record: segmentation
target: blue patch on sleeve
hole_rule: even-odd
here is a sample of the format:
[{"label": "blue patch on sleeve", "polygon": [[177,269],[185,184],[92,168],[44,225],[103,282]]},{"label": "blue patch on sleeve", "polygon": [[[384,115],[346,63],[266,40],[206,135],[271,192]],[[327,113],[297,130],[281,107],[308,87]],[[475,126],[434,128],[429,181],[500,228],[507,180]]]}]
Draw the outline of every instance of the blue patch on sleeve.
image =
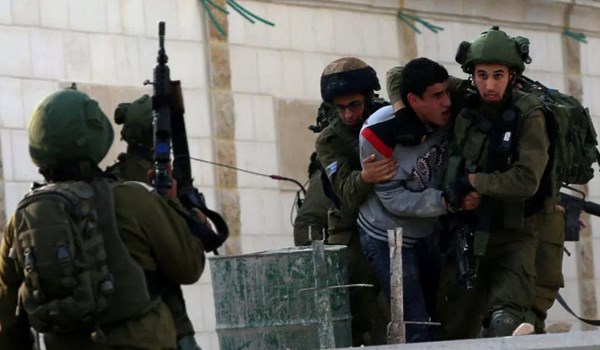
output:
[{"label": "blue patch on sleeve", "polygon": [[327,164],[326,171],[327,176],[331,182],[333,177],[337,171],[337,161],[334,162],[333,162],[328,165]]}]

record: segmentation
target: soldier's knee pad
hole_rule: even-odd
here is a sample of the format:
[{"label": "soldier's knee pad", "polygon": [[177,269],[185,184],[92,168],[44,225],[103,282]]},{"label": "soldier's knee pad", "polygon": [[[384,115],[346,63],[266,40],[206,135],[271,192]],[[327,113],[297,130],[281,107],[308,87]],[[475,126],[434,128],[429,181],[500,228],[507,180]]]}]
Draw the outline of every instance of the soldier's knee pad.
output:
[{"label": "soldier's knee pad", "polygon": [[489,325],[482,327],[481,334],[482,337],[492,337],[511,336],[513,332],[522,321],[522,320],[503,310],[498,310],[493,312],[489,320]]}]

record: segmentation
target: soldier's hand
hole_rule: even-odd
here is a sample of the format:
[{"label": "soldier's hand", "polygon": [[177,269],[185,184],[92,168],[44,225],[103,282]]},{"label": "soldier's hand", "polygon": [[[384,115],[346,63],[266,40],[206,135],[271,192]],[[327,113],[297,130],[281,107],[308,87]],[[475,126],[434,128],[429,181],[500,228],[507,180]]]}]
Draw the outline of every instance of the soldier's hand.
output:
[{"label": "soldier's hand", "polygon": [[376,161],[374,156],[376,155],[372,154],[363,160],[363,168],[360,175],[363,180],[368,183],[375,183],[379,182],[388,181],[392,179],[395,175],[397,170],[397,162],[391,158],[387,158],[382,160]]},{"label": "soldier's hand", "polygon": [[477,192],[470,192],[463,198],[461,208],[463,210],[473,210],[477,209],[480,203],[481,199],[481,195]]},{"label": "soldier's hand", "polygon": [[[580,216],[578,220],[579,227],[580,231],[581,229],[585,229],[587,226],[584,220]],[[563,214],[563,216],[566,215],[566,210],[564,206],[560,204],[557,204],[556,206],[556,210],[557,210]]]},{"label": "soldier's hand", "polygon": [[[171,185],[169,189],[167,189],[166,194],[169,198],[176,198],[178,197],[177,186],[177,182],[173,177],[172,168],[171,163],[168,163],[167,168],[167,172],[169,176],[171,179]],[[155,169],[151,168],[147,173],[147,184],[151,186],[154,186],[155,173]]]}]

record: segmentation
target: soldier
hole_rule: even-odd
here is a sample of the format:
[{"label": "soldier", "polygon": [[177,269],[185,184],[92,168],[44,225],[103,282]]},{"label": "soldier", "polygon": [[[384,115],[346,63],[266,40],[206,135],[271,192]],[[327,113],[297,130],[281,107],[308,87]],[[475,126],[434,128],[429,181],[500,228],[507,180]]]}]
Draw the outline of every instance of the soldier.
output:
[{"label": "soldier", "polygon": [[472,247],[478,266],[474,288],[468,291],[457,284],[453,274],[448,271],[441,280],[439,309],[442,322],[441,338],[464,338],[476,336],[479,329],[481,337],[509,336],[526,319],[526,313],[534,301],[535,289],[535,265],[538,213],[555,210],[555,202],[541,185],[549,156],[549,142],[542,106],[537,100],[528,101],[529,109],[522,114],[517,108],[529,96],[513,87],[515,79],[530,61],[528,54],[528,39],[520,37],[511,38],[497,27],[493,27],[470,42],[461,43],[456,58],[464,72],[471,75],[471,80],[456,82],[451,90],[453,105],[462,108],[454,123],[447,179],[446,197],[452,207],[468,192],[475,190],[481,194],[481,204],[470,224],[470,232],[475,232]]},{"label": "soldier", "polygon": [[[203,271],[205,259],[202,242],[193,236],[180,212],[184,210],[176,200],[160,198],[148,185],[133,182],[121,183],[113,182],[96,166],[108,152],[113,140],[113,132],[109,121],[95,101],[82,92],[66,88],[47,96],[34,110],[29,128],[29,149],[31,157],[48,183],[37,188],[28,194],[6,225],[0,250],[0,349],[32,349],[30,325],[45,334],[46,349],[176,349],[176,332],[169,310],[159,296],[159,275],[176,284],[195,283]],[[174,199],[176,189],[172,188],[168,194]]]},{"label": "soldier", "polygon": [[[325,193],[334,203],[328,214],[328,235],[327,242],[331,244],[344,244],[348,246],[349,271],[350,283],[372,283],[376,288],[350,288],[350,305],[352,317],[353,344],[357,346],[363,344],[382,344],[386,342],[385,331],[386,324],[389,320],[389,304],[383,308],[377,279],[368,261],[361,252],[356,221],[358,212],[358,208],[372,190],[375,182],[391,179],[395,173],[396,163],[390,159],[375,161],[375,155],[368,156],[362,167],[358,151],[358,134],[365,119],[383,104],[375,98],[374,90],[379,90],[380,86],[374,69],[361,60],[351,57],[345,57],[334,61],[325,67],[321,79],[321,94],[324,101],[336,105],[338,116],[321,133],[316,142],[316,151],[324,173],[322,177]],[[371,342],[365,341],[365,337],[370,332]]]},{"label": "soldier", "polygon": [[[124,181],[130,181],[147,182],[148,174],[153,164],[153,147],[152,102],[150,96],[144,95],[130,103],[120,103],[114,113],[115,122],[122,125],[121,134],[122,139],[128,143],[126,153],[119,154],[117,162],[105,171]],[[173,317],[177,333],[177,342],[179,350],[200,350],[194,338],[195,331],[187,313],[180,285],[170,283],[164,278],[162,298],[167,305]],[[210,224],[199,210],[197,214],[203,224]]]},{"label": "soldier", "polygon": [[[301,246],[310,244],[309,229],[315,239],[321,239],[323,234],[327,229],[327,213],[332,204],[331,200],[325,196],[323,192],[321,178],[322,170],[316,152],[312,152],[308,168],[309,184],[308,189],[303,202],[294,221],[294,242],[296,246]],[[319,108],[315,125],[308,126],[310,130],[316,133],[320,133],[329,123],[333,119],[337,118],[337,112],[334,106],[324,101]]]}]

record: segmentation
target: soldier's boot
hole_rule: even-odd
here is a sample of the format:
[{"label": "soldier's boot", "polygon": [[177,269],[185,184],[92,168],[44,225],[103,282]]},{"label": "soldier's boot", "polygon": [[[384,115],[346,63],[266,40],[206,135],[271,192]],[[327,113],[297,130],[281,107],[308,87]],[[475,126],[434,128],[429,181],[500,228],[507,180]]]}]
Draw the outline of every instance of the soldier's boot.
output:
[{"label": "soldier's boot", "polygon": [[495,310],[492,314],[488,321],[483,324],[480,335],[482,337],[494,337],[511,336],[515,330],[523,321],[508,312],[504,310]]}]

